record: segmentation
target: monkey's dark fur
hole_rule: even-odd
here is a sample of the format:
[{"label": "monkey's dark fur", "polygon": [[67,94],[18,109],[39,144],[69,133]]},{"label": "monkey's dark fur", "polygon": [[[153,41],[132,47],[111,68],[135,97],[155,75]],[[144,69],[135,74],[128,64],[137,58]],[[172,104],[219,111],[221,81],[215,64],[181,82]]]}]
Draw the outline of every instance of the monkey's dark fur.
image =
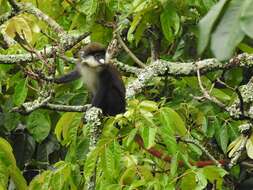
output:
[{"label": "monkey's dark fur", "polygon": [[65,83],[82,77],[87,86],[88,89],[92,92],[93,96],[92,101],[92,105],[102,109],[104,115],[114,116],[114,115],[125,112],[125,108],[126,104],[125,99],[125,87],[120,75],[117,70],[113,65],[104,63],[105,57],[105,49],[100,44],[96,43],[91,43],[80,50],[79,55],[79,62],[80,62],[75,70],[59,78],[54,79],[56,83]]}]

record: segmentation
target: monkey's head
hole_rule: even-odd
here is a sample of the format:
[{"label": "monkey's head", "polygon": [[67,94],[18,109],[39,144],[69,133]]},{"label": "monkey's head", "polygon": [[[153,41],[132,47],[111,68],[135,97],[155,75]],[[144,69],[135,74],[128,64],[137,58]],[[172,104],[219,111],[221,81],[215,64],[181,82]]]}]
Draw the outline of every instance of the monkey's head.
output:
[{"label": "monkey's head", "polygon": [[97,68],[102,67],[105,63],[105,55],[106,51],[105,47],[101,44],[93,42],[87,45],[79,51],[79,58],[81,66],[84,66],[92,68]]}]

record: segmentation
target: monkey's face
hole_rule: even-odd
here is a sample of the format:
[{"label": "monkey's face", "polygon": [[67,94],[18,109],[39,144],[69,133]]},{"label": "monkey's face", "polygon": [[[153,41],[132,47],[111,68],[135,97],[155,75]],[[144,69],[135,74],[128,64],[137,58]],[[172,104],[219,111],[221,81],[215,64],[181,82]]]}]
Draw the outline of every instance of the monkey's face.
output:
[{"label": "monkey's face", "polygon": [[87,66],[91,68],[98,68],[104,65],[105,63],[105,61],[104,56],[98,55],[89,55],[85,57],[80,60],[81,65],[83,65]]}]

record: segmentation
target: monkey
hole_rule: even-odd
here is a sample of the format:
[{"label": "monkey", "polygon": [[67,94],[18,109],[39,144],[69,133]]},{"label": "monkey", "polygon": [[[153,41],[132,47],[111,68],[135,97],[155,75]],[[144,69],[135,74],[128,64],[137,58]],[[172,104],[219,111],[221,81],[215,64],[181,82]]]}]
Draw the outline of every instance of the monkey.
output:
[{"label": "monkey", "polygon": [[119,73],[116,68],[112,65],[105,62],[105,56],[106,50],[101,44],[93,42],[89,44],[79,51],[79,60],[77,64],[75,69],[69,73],[59,78],[55,78],[54,82],[59,84],[62,83],[66,83],[77,79],[81,77],[86,85],[88,90],[92,93],[92,105],[101,109],[104,115],[110,116],[114,116],[120,113],[125,112],[126,103],[125,98],[125,87],[121,77]]}]

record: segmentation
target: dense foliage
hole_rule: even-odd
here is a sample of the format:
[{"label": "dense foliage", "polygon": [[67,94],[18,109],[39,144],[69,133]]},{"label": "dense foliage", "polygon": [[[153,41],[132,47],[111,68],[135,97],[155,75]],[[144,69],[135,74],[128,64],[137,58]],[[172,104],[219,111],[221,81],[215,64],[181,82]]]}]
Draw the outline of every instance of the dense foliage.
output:
[{"label": "dense foliage", "polygon": [[[243,85],[249,84],[252,73],[252,66],[228,67],[201,73],[167,74],[155,76],[147,82],[141,92],[128,99],[127,111],[114,117],[104,117],[101,124],[102,132],[95,149],[89,151],[89,126],[83,122],[83,113],[58,111],[51,109],[39,108],[26,115],[16,111],[26,103],[50,96],[50,103],[62,105],[84,105],[90,102],[90,96],[81,80],[59,85],[45,80],[46,76],[61,75],[73,69],[75,65],[65,60],[74,56],[80,47],[91,41],[99,42],[107,46],[117,33],[132,52],[121,50],[117,56],[117,60],[136,69],[149,66],[159,59],[177,64],[189,62],[196,62],[201,59],[216,58],[225,65],[230,58],[242,53],[253,54],[253,0],[247,0],[81,0],[21,0],[17,3],[30,3],[59,24],[65,32],[73,36],[89,33],[87,37],[72,48],[66,49],[61,47],[63,39],[51,25],[33,14],[24,11],[2,22],[3,16],[15,8],[11,0],[0,0],[0,55],[34,54],[38,59],[30,61],[18,61],[14,64],[8,64],[0,59],[0,189],[63,190],[85,189],[96,169],[96,189],[102,190],[133,189],[152,189],[156,190],[171,189],[236,189],[251,175],[250,168],[253,157],[253,137],[249,128],[246,132],[239,127],[252,122],[252,115],[245,115],[242,110],[241,117],[236,117],[220,104],[229,106],[239,99],[241,107],[244,100],[244,109],[250,110],[252,99],[252,91],[248,92],[248,99],[241,97],[243,89],[251,90]],[[135,81],[138,76],[122,69],[121,73],[126,86]],[[56,47],[60,50],[49,58],[45,47]],[[37,50],[45,51],[40,54]],[[10,59],[15,61],[15,57]]]}]

